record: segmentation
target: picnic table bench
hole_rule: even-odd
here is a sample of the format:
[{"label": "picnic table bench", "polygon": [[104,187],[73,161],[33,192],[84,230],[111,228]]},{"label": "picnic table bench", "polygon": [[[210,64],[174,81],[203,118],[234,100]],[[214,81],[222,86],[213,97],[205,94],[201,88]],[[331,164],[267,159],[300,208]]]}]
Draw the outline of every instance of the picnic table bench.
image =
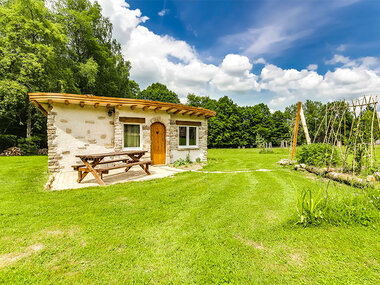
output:
[{"label": "picnic table bench", "polygon": [[[78,172],[78,177],[77,182],[79,183],[86,177],[88,173],[92,173],[97,182],[101,185],[105,184],[103,180],[103,174],[108,174],[110,170],[124,168],[126,173],[131,167],[138,165],[150,176],[149,165],[153,162],[150,160],[139,160],[147,151],[140,151],[138,150],[134,151],[126,151],[95,154],[76,155],[76,157],[80,158],[83,164],[79,165],[74,165],[73,169]],[[123,156],[125,157],[106,160],[103,159],[107,157],[111,158],[118,157]],[[112,166],[102,166],[106,164],[112,164]]]}]

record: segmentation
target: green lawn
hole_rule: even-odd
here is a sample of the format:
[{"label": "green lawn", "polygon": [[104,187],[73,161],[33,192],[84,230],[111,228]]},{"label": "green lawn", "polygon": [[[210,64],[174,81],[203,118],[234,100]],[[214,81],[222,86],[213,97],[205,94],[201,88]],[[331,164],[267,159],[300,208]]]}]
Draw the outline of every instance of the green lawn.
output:
[{"label": "green lawn", "polygon": [[[218,170],[239,170],[272,169],[268,172],[222,173],[181,173],[172,178],[74,190],[51,192],[44,191],[43,186],[47,178],[47,157],[0,157],[0,283],[155,283],[174,284],[190,283],[281,284],[286,283],[375,284],[380,277],[380,222],[368,227],[361,226],[301,228],[289,222],[295,214],[296,195],[290,179],[301,187],[316,183],[304,174],[278,166],[274,163],[288,154],[284,151],[276,150],[274,154],[260,154],[255,150],[209,150],[209,164],[204,169],[209,171]],[[334,185],[330,189],[331,196],[339,198],[356,191],[346,186]]]}]

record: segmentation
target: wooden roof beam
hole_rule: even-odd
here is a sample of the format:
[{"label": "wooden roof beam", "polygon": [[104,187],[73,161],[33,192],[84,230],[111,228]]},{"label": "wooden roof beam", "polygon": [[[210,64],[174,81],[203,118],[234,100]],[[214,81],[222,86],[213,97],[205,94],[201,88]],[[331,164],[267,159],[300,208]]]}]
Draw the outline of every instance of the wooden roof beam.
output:
[{"label": "wooden roof beam", "polygon": [[80,105],[82,108],[85,106],[85,102],[83,101],[82,102],[81,100]]},{"label": "wooden roof beam", "polygon": [[48,112],[41,106],[43,105],[41,105],[36,101],[32,101],[35,106],[46,116],[48,115]]},{"label": "wooden roof beam", "polygon": [[144,106],[143,109],[145,111],[149,109],[149,106]]},{"label": "wooden roof beam", "polygon": [[[50,103],[50,105],[55,104],[80,104],[84,107],[85,105],[96,106],[104,106],[108,105],[108,108],[119,105],[131,107],[131,111],[136,108],[148,110],[157,110],[165,111],[169,114],[186,114],[192,116],[206,116],[211,117],[215,116],[215,112],[198,107],[192,107],[184,105],[162,102],[154,102],[146,100],[123,98],[116,98],[97,96],[82,95],[78,94],[54,93],[28,93],[29,97],[31,101],[36,101],[40,104],[46,104]],[[356,102],[356,104],[366,104],[374,102],[374,97],[367,99],[367,102]],[[157,107],[161,107],[161,109],[156,109]],[[351,104],[355,104],[355,102],[351,102]],[[47,107],[44,106],[47,112]],[[99,105],[95,104],[99,102]]]},{"label": "wooden roof beam", "polygon": [[100,107],[99,106],[99,103],[95,103],[94,106],[96,108]]},{"label": "wooden roof beam", "polygon": [[70,104],[69,100],[65,100],[65,104],[68,105]]},{"label": "wooden roof beam", "polygon": [[154,113],[155,112],[159,111],[162,107],[157,107],[154,109]]}]

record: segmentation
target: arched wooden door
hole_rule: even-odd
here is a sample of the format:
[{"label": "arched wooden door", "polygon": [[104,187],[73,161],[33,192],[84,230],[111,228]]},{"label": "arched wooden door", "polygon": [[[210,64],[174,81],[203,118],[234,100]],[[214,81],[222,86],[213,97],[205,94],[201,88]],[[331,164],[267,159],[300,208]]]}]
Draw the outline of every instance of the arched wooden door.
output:
[{"label": "arched wooden door", "polygon": [[165,164],[166,162],[166,132],[165,127],[162,123],[156,122],[151,125],[151,156],[152,164]]}]

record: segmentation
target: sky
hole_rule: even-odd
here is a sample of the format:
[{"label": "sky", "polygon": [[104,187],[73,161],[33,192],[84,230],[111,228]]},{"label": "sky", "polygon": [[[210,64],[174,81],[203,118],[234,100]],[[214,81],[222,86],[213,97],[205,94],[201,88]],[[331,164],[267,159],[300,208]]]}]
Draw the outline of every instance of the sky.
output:
[{"label": "sky", "polygon": [[186,102],[186,94],[191,93],[216,99],[226,95],[240,105],[254,105],[262,102],[268,105],[271,110],[282,110],[293,103],[310,99],[324,102],[341,99],[351,99],[366,95],[376,95],[380,93],[380,1],[374,0],[192,0],[97,0],[103,10],[103,15],[110,18],[114,28],[113,35],[121,44],[124,57],[131,62],[131,79],[135,80],[142,90],[154,82],[161,82],[177,93],[182,102]]}]

